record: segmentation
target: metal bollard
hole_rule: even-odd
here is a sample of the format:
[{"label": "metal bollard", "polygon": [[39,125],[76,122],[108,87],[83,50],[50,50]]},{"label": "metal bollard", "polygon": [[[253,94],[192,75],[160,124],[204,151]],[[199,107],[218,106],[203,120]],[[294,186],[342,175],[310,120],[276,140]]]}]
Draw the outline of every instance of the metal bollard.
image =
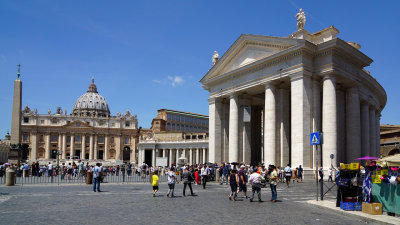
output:
[{"label": "metal bollard", "polygon": [[14,181],[15,183],[15,171],[11,168],[7,168],[6,173],[6,186],[13,186],[15,185]]}]

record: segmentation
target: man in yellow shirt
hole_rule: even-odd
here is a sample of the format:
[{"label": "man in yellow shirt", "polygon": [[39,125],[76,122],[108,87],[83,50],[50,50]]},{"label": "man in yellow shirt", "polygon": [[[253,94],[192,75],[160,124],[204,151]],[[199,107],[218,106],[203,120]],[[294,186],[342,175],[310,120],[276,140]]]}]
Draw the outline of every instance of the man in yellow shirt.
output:
[{"label": "man in yellow shirt", "polygon": [[153,193],[153,197],[155,197],[155,195],[158,191],[159,182],[158,171],[155,171],[152,177],[152,181]]}]

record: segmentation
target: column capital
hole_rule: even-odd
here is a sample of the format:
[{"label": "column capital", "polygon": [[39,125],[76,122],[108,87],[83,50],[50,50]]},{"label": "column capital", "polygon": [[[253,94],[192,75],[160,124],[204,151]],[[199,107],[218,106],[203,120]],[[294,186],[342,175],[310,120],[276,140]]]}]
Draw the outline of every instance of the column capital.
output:
[{"label": "column capital", "polygon": [[289,74],[289,77],[291,81],[292,81],[304,78],[311,78],[312,76],[312,74],[308,72],[304,71],[300,71],[292,74]]},{"label": "column capital", "polygon": [[336,75],[333,73],[330,73],[323,75],[322,81],[329,79],[332,80],[336,81]]},{"label": "column capital", "polygon": [[222,98],[214,97],[210,97],[208,100],[209,104],[214,104],[218,102],[218,103],[221,102],[222,102]]},{"label": "column capital", "polygon": [[234,98],[237,99],[239,95],[239,93],[235,92],[233,92],[229,94],[229,98],[232,99]]}]

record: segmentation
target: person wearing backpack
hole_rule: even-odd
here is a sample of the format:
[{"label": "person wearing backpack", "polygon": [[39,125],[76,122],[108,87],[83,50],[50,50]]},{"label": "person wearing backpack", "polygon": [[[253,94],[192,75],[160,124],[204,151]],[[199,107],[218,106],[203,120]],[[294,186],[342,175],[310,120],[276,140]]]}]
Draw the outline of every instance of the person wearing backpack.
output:
[{"label": "person wearing backpack", "polygon": [[244,170],[246,166],[242,165],[241,164],[240,169],[238,173],[239,183],[239,189],[237,193],[240,193],[238,192],[243,191],[244,195],[244,196],[247,200],[248,196],[247,198],[247,175]]},{"label": "person wearing backpack", "polygon": [[292,174],[292,170],[289,163],[288,165],[287,163],[287,168],[286,166],[284,170],[286,182],[288,189],[289,187],[289,186]]},{"label": "person wearing backpack", "polygon": [[96,163],[96,166],[94,167],[92,171],[93,173],[93,191],[96,192],[96,186],[97,188],[97,192],[101,192],[100,190],[100,186],[101,172],[102,172],[101,170],[100,163]]}]

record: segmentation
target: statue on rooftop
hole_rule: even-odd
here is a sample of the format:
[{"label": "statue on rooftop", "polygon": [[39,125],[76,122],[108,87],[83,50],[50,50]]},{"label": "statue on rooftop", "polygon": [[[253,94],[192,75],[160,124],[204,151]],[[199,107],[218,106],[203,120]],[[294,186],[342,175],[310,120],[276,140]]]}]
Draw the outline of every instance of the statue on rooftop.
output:
[{"label": "statue on rooftop", "polygon": [[305,24],[306,20],[306,18],[305,14],[301,8],[300,9],[298,13],[297,13],[295,17],[297,18],[297,29],[300,30],[304,29]]},{"label": "statue on rooftop", "polygon": [[212,57],[212,65],[214,66],[219,59],[219,55],[216,50],[215,52],[214,50],[214,53]]}]

